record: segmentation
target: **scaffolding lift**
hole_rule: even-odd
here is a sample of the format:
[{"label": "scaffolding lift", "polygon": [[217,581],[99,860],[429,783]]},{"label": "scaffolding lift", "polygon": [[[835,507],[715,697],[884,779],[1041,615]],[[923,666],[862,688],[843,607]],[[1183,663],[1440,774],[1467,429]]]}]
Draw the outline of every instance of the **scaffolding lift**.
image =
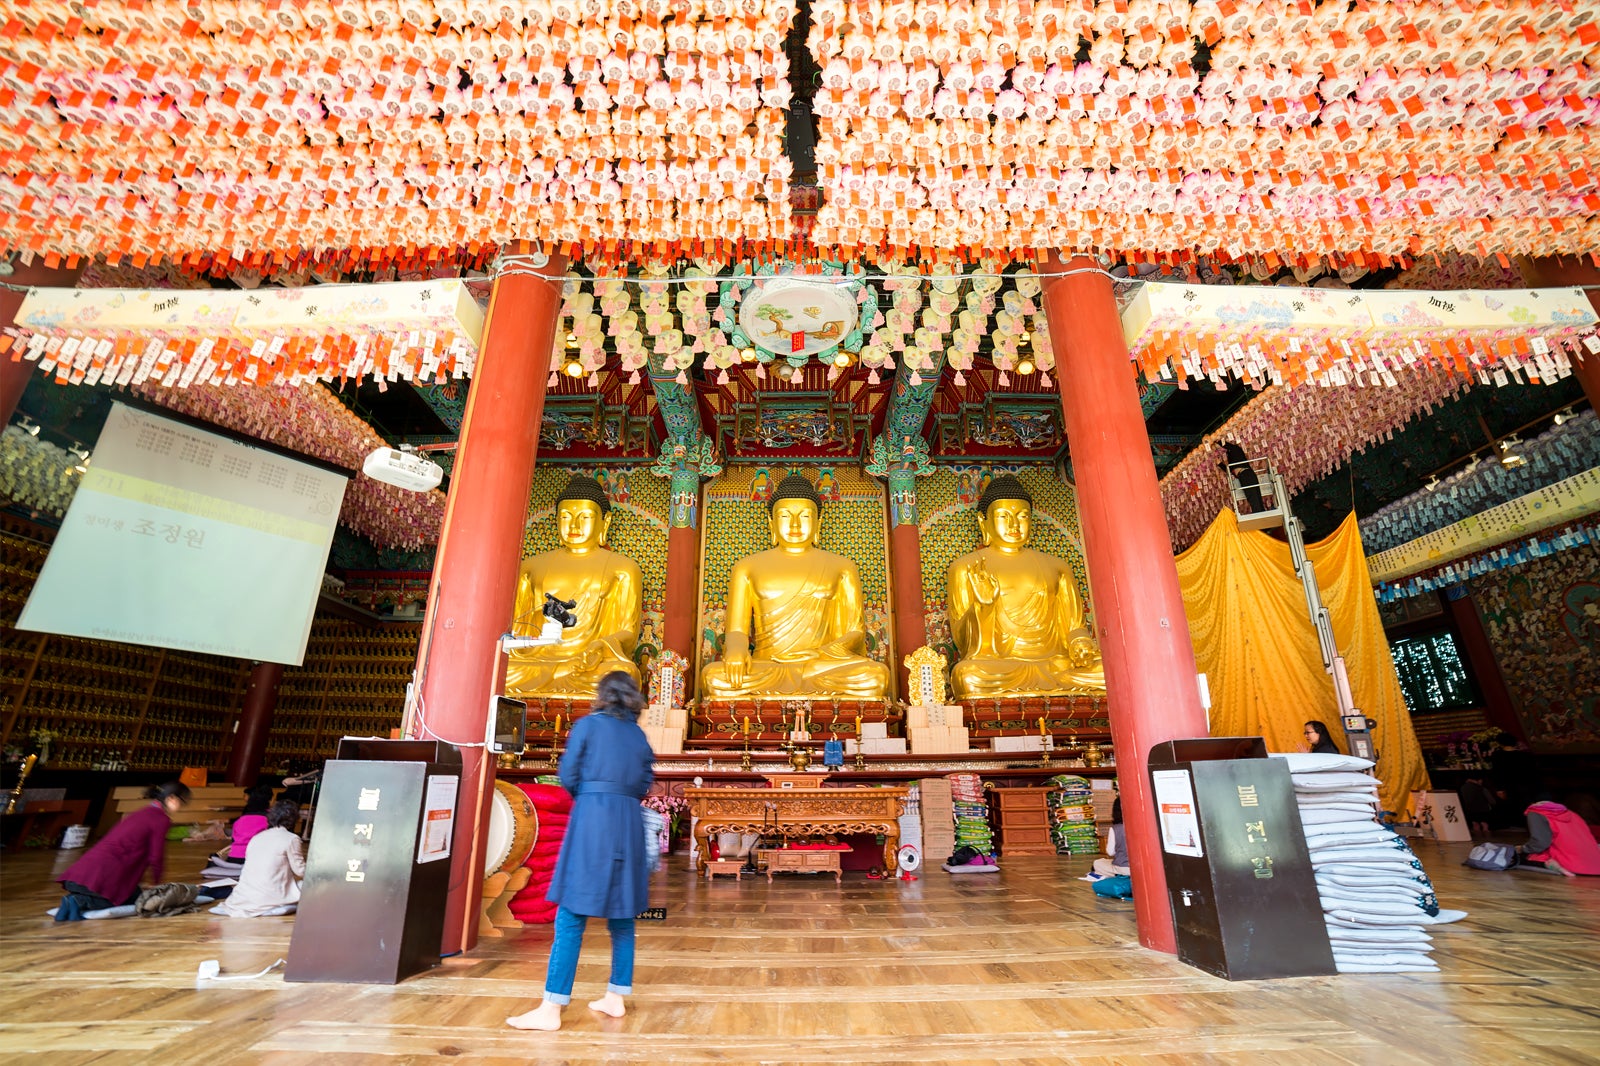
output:
[{"label": "scaffolding lift", "polygon": [[1302,523],[1293,515],[1282,478],[1264,457],[1228,463],[1226,469],[1230,492],[1239,527],[1244,530],[1265,530],[1281,526],[1285,531],[1296,575],[1301,581],[1309,614],[1316,631],[1323,664],[1333,683],[1348,752],[1354,756],[1375,760],[1371,731],[1372,721],[1354,705],[1344,659],[1338,652],[1331,626],[1331,616],[1321,600],[1313,563],[1305,554]]}]

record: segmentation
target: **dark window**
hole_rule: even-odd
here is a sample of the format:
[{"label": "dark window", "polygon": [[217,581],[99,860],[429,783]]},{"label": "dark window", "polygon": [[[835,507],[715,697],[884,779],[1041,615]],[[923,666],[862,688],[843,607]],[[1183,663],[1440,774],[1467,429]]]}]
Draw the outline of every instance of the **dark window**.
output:
[{"label": "dark window", "polygon": [[1477,705],[1478,699],[1450,631],[1440,631],[1426,635],[1405,637],[1392,642],[1391,650],[1399,681],[1409,708],[1413,713],[1463,708]]}]

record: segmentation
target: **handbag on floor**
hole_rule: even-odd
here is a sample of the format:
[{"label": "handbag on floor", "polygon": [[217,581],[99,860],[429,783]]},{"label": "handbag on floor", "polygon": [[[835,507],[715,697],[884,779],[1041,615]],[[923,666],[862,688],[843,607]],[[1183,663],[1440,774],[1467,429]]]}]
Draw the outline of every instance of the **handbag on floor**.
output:
[{"label": "handbag on floor", "polygon": [[1481,843],[1472,848],[1463,864],[1476,869],[1500,871],[1507,870],[1516,865],[1517,861],[1516,849],[1510,845],[1491,843]]},{"label": "handbag on floor", "polygon": [[186,913],[197,909],[198,886],[182,883],[162,883],[143,890],[136,901],[136,912],[140,917],[163,916]]}]

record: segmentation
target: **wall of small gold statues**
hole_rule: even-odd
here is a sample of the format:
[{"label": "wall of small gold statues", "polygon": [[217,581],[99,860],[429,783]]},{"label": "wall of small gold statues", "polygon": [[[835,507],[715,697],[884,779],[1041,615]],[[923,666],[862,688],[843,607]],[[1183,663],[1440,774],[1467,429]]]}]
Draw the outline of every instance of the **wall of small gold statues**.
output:
[{"label": "wall of small gold statues", "polygon": [[421,632],[421,623],[393,622],[374,624],[321,616],[314,621],[303,665],[286,667],[278,690],[278,699],[263,765],[270,770],[285,769],[294,764],[333,757],[339,738],[347,735],[388,737],[401,723],[406,685],[412,675]]}]

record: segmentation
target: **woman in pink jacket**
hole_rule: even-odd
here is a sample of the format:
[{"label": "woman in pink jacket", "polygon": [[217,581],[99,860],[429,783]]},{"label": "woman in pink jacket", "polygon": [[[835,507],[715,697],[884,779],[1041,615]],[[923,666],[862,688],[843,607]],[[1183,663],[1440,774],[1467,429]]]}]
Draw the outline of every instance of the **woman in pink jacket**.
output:
[{"label": "woman in pink jacket", "polygon": [[1525,812],[1530,835],[1528,843],[1517,848],[1519,861],[1526,865],[1542,865],[1548,870],[1568,876],[1587,875],[1600,877],[1600,849],[1591,830],[1581,817],[1561,804],[1542,799],[1528,807]]},{"label": "woman in pink jacket", "polygon": [[162,882],[165,842],[171,819],[188,801],[191,791],[181,782],[173,781],[149,790],[150,804],[127,815],[58,878],[66,893],[55,915],[57,922],[80,919],[84,913],[133,903],[138,897],[141,878],[146,869],[152,870],[152,883]]}]

